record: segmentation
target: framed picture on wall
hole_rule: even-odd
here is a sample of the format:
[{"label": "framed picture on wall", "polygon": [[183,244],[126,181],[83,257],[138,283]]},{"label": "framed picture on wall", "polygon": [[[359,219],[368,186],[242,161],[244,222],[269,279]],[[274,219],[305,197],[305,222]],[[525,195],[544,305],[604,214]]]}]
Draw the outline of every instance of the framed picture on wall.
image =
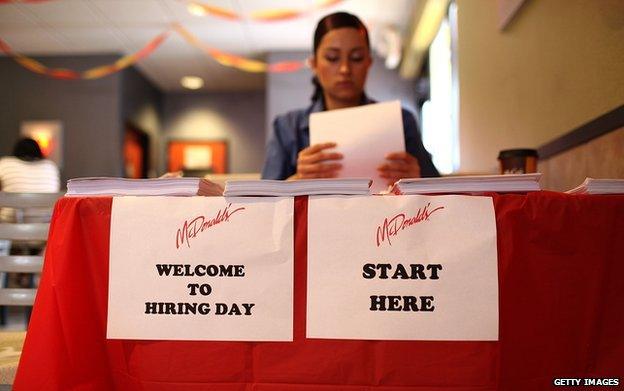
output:
[{"label": "framed picture on wall", "polygon": [[20,125],[20,136],[24,137],[28,137],[35,140],[41,149],[44,158],[54,161],[59,168],[63,168],[63,123],[59,120],[30,120],[26,121],[22,121]]},{"label": "framed picture on wall", "polygon": [[171,140],[168,144],[167,152],[168,160],[168,172],[183,171],[184,176],[203,176],[207,174],[224,174],[228,172],[228,148],[227,141],[223,140]]}]

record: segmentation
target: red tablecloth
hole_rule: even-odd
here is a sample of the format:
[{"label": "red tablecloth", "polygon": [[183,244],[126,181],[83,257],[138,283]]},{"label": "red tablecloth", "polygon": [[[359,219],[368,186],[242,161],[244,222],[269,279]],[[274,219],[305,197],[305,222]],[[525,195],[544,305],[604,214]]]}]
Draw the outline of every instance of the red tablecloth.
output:
[{"label": "red tablecloth", "polygon": [[312,390],[387,391],[424,390],[518,390],[551,389],[555,377],[619,377],[622,385],[624,370],[624,196],[575,196],[546,192],[525,195],[492,195],[497,219],[500,307],[500,340],[496,342],[368,341],[332,340],[309,340],[305,338],[307,215],[307,198],[298,196],[295,203],[295,254],[294,343],[195,342],[106,340],[109,240],[111,198],[63,198],[57,203],[52,223],[43,274],[14,386],[14,390],[239,390],[308,391]]}]

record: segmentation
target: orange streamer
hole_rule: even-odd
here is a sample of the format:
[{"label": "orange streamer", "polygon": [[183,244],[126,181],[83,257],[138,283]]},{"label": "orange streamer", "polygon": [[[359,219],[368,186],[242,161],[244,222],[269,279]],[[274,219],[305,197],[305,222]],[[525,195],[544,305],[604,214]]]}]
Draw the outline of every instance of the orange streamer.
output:
[{"label": "orange streamer", "polygon": [[13,58],[16,62],[29,71],[48,77],[61,80],[89,80],[101,78],[120,71],[140,61],[153,53],[168,37],[173,30],[182,36],[187,42],[208,55],[222,65],[253,73],[268,72],[279,73],[300,71],[306,64],[302,61],[284,61],[270,64],[260,61],[225,52],[205,44],[190,32],[178,24],[174,24],[171,29],[164,32],[155,37],[137,52],[122,57],[113,63],[92,68],[82,72],[61,68],[49,68],[36,60],[13,51],[7,43],[0,39],[0,51]]},{"label": "orange streamer", "polygon": [[51,78],[63,80],[70,80],[85,79],[87,80],[100,78],[117,72],[127,67],[132,65],[151,54],[155,50],[159,47],[170,34],[170,30],[160,34],[149,42],[149,43],[137,52],[120,58],[115,63],[97,67],[82,72],[61,68],[49,68],[37,61],[26,56],[14,52],[8,44],[0,39],[0,51],[11,57],[19,64],[23,67],[35,73],[43,75]]},{"label": "orange streamer", "polygon": [[302,61],[287,61],[270,64],[265,62],[251,59],[223,52],[217,49],[205,44],[189,31],[180,25],[175,25],[173,29],[178,33],[190,44],[196,47],[213,58],[222,65],[235,68],[243,71],[256,73],[263,72],[272,72],[276,73],[287,72],[293,72],[302,69],[306,64]]},{"label": "orange streamer", "polygon": [[[271,9],[255,11],[250,14],[249,19],[264,22],[274,22],[287,20],[302,17],[316,10],[336,5],[344,0],[319,0],[315,5],[301,10],[291,9]],[[192,13],[198,15],[210,15],[231,20],[240,20],[245,18],[242,15],[230,10],[214,6],[194,0],[185,0],[186,3]]]}]

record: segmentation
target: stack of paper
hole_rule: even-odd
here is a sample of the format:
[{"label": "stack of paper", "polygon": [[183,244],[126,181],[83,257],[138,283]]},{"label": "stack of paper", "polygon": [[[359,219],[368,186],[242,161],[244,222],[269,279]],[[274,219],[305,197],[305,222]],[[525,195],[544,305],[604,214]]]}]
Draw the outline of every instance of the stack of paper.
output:
[{"label": "stack of paper", "polygon": [[476,176],[463,176],[432,178],[424,178],[402,179],[396,182],[392,187],[391,192],[397,194],[425,194],[448,193],[498,192],[522,192],[537,191],[541,190],[539,183],[540,173],[533,174],[490,175]]},{"label": "stack of paper", "polygon": [[225,187],[224,196],[287,196],[310,195],[368,195],[370,186],[372,181],[367,178],[344,178],[340,179],[316,179],[289,181],[275,180],[249,180],[227,181]]},{"label": "stack of paper", "polygon": [[624,179],[602,179],[586,178],[584,182],[580,185],[573,189],[567,191],[566,193],[573,194],[624,194]]},{"label": "stack of paper", "polygon": [[341,178],[366,177],[373,180],[371,191],[376,193],[388,188],[387,180],[381,177],[377,167],[386,162],[385,156],[390,153],[405,151],[405,143],[400,100],[366,105],[351,108],[326,111],[310,114],[310,145],[329,142],[337,143],[336,147],[327,152],[340,152],[344,158],[338,161],[343,166],[336,174]]},{"label": "stack of paper", "polygon": [[219,185],[201,178],[186,177],[144,179],[134,179],[107,177],[90,177],[88,178],[82,178],[70,179],[67,183],[67,195],[111,195],[115,196],[122,195],[149,196],[147,195],[174,196],[191,196],[195,195],[210,196],[221,196],[223,191]]}]

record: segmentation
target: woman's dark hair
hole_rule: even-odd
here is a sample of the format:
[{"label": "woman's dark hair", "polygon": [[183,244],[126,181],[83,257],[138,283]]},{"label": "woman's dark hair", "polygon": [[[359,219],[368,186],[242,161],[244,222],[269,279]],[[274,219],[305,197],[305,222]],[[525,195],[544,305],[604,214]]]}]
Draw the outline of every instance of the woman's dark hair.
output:
[{"label": "woman's dark hair", "polygon": [[[370,49],[370,42],[367,28],[358,17],[352,14],[344,12],[337,12],[324,16],[318,23],[314,33],[313,50],[314,57],[316,56],[316,52],[324,36],[330,31],[341,28],[354,28],[361,31],[365,37],[367,45]],[[323,98],[323,90],[318,78],[315,76],[311,79],[315,89],[311,99],[315,101]]]},{"label": "woman's dark hair", "polygon": [[13,152],[13,156],[26,161],[34,161],[42,159],[43,155],[39,146],[36,141],[30,138],[22,138],[14,145]]}]

